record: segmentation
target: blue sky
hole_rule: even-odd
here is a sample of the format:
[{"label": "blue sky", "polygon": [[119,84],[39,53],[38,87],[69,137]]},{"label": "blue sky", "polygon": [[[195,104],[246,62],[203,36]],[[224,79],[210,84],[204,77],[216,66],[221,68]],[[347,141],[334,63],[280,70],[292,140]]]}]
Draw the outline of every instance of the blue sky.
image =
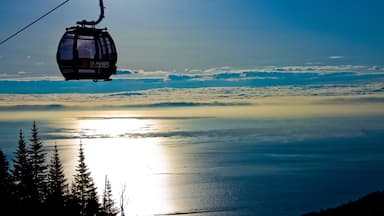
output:
[{"label": "blue sky", "polygon": [[[99,27],[108,27],[118,47],[119,55],[118,66],[125,69],[154,71],[163,70],[183,73],[192,69],[205,69],[226,66],[233,68],[252,68],[264,66],[317,65],[349,65],[382,66],[384,61],[384,29],[382,25],[384,18],[382,11],[384,2],[379,0],[336,0],[332,1],[322,0],[306,1],[302,0],[134,0],[105,0],[106,10],[106,18]],[[78,1],[72,0],[67,5],[12,40],[0,47],[0,74],[19,74],[32,77],[61,76],[55,61],[57,44],[66,27],[73,25],[77,20],[98,18],[98,2],[94,0],[86,0]],[[3,2],[0,12],[1,39],[55,6],[62,1],[24,0]]]}]

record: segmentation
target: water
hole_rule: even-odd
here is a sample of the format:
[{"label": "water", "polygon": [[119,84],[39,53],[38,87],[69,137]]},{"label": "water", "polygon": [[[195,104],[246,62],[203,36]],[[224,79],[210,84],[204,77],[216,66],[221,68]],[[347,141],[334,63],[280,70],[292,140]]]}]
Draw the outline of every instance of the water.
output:
[{"label": "water", "polygon": [[[255,117],[212,115],[180,115],[169,115],[173,110],[164,114],[163,109],[125,111],[37,112],[30,113],[16,112],[14,117],[0,121],[0,134],[1,146],[10,160],[16,148],[19,129],[23,129],[27,139],[32,125],[32,119],[36,119],[47,152],[51,151],[54,144],[58,145],[61,158],[64,163],[66,175],[70,184],[77,161],[79,144],[83,143],[87,163],[100,192],[103,187],[105,174],[110,178],[115,197],[118,201],[125,186],[126,215],[164,215],[187,214],[212,216],[218,215],[299,215],[306,212],[334,206],[384,188],[384,146],[381,141],[384,140],[384,123],[382,115],[365,115],[336,117],[326,116]],[[204,113],[204,108],[194,108],[200,109],[200,113]]]}]

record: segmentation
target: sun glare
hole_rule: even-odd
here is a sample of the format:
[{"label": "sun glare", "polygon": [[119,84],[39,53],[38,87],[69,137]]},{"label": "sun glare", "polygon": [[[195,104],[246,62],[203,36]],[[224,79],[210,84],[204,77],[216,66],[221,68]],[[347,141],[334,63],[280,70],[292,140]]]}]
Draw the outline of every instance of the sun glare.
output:
[{"label": "sun glare", "polygon": [[151,121],[132,118],[92,118],[88,119],[79,119],[79,128],[81,137],[90,138],[116,138],[124,136],[131,134],[143,134],[147,132],[150,128],[152,126]]},{"label": "sun glare", "polygon": [[[81,131],[82,137],[81,141],[84,147],[86,157],[86,161],[94,177],[100,196],[102,193],[106,174],[111,182],[113,189],[115,200],[120,200],[122,193],[122,188],[125,187],[125,211],[126,215],[149,215],[165,213],[172,209],[170,194],[167,178],[163,173],[167,173],[169,169],[167,162],[167,152],[162,147],[161,142],[161,138],[148,138],[143,135],[156,126],[156,122],[151,120],[128,118],[89,118],[89,119],[78,119],[78,130]],[[144,136],[136,137],[132,137],[126,134],[141,134]]]}]

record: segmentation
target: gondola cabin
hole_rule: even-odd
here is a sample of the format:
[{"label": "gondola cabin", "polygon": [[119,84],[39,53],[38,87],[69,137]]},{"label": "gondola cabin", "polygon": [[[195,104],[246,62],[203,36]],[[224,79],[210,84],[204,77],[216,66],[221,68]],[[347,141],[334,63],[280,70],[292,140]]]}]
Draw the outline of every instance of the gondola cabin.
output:
[{"label": "gondola cabin", "polygon": [[116,74],[117,51],[114,42],[106,29],[99,29],[92,27],[88,27],[84,26],[76,26],[67,28],[58,45],[57,60],[58,65],[62,74],[66,80],[95,80],[93,81],[102,80],[109,81],[112,74]]}]

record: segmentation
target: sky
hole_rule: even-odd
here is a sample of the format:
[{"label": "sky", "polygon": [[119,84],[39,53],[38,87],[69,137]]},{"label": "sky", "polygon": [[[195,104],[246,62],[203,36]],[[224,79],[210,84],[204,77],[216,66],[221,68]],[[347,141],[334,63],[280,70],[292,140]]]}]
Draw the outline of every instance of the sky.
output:
[{"label": "sky", "polygon": [[[358,65],[368,67],[382,67],[384,60],[384,29],[382,24],[384,20],[384,2],[380,0],[316,0],[310,1],[298,0],[130,0],[105,0],[105,19],[98,27],[107,27],[117,46],[119,55],[118,64],[119,69],[150,71],[169,71],[175,73],[188,75],[190,71],[224,67],[238,69],[250,69],[271,66],[329,66]],[[60,75],[55,59],[58,42],[67,27],[74,25],[77,20],[97,18],[99,12],[97,0],[72,0],[63,7],[0,47],[0,78],[5,79],[16,77],[32,77],[36,79]],[[5,1],[0,9],[0,39],[5,38],[18,29],[62,2],[57,0],[48,1],[38,0]]]}]

